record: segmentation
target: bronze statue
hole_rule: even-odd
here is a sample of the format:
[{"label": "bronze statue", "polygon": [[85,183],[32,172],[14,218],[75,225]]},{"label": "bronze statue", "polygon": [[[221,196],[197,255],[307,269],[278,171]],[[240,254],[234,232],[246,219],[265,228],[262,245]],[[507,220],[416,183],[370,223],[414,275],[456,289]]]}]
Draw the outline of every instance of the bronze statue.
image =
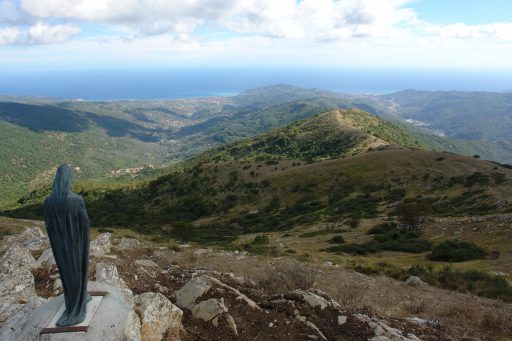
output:
[{"label": "bronze statue", "polygon": [[44,210],[45,222],[51,246],[54,255],[61,279],[64,291],[65,311],[57,322],[57,326],[69,326],[78,324],[85,320],[87,304],[90,298],[87,292],[87,277],[89,257],[89,221],[83,198],[71,191],[71,185],[73,178],[73,169],[67,165],[61,165],[58,169],[53,183],[51,195],[46,198],[44,204]]}]

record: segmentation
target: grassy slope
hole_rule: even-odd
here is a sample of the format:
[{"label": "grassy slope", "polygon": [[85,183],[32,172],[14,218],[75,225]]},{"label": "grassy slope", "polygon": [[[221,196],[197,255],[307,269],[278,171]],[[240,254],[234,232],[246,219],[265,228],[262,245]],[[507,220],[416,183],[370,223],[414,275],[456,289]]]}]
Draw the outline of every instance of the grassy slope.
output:
[{"label": "grassy slope", "polygon": [[[398,148],[365,152],[369,143],[381,140],[346,124],[360,125],[368,130],[376,130],[384,135],[402,140],[409,136],[387,124],[378,129],[368,122],[381,122],[374,117],[355,111],[333,111],[251,139],[211,152],[211,159],[227,160],[226,149],[245,162],[196,163],[184,170],[175,171],[134,189],[107,190],[91,187],[81,190],[87,201],[95,226],[125,225],[150,227],[178,220],[196,220],[210,217],[227,228],[238,226],[245,232],[287,229],[294,226],[319,221],[339,220],[355,216],[372,217],[392,211],[394,203],[401,200],[431,205],[437,215],[479,214],[508,211],[509,207],[507,196],[512,171],[489,162],[447,153],[431,152]],[[319,159],[345,154],[347,142],[348,150],[361,152],[354,156],[308,164],[293,156],[314,156]],[[24,199],[36,211],[45,191]],[[274,145],[280,141],[272,138],[281,134],[298,143],[290,143],[282,148]],[[256,161],[264,153],[273,161]],[[17,212],[22,215],[32,210],[28,207]],[[263,147],[255,152],[254,146]],[[276,156],[269,152],[278,150]],[[327,152],[319,155],[318,150]],[[252,146],[244,149],[238,146]],[[316,144],[307,143],[314,140]],[[322,148],[314,149],[320,144]]]},{"label": "grassy slope", "polygon": [[135,139],[124,137],[113,138],[104,133],[102,129],[94,128],[81,132],[74,133],[56,132],[44,132],[40,133],[8,123],[0,122],[0,134],[2,138],[2,143],[0,147],[0,190],[2,194],[0,205],[10,203],[14,201],[30,188],[35,188],[50,181],[58,164],[69,163],[76,167],[80,167],[80,171],[77,175],[78,179],[83,179],[106,174],[112,169],[124,168],[157,161],[165,156],[165,150],[153,144],[144,143]]},{"label": "grassy slope", "polygon": [[316,115],[311,118],[301,120],[279,129],[231,144],[219,147],[200,155],[194,159],[201,162],[222,161],[282,160],[288,159],[319,160],[354,155],[372,148],[382,147],[391,144],[420,148],[421,146],[412,135],[403,130],[376,117],[357,109],[342,110],[338,109]]}]

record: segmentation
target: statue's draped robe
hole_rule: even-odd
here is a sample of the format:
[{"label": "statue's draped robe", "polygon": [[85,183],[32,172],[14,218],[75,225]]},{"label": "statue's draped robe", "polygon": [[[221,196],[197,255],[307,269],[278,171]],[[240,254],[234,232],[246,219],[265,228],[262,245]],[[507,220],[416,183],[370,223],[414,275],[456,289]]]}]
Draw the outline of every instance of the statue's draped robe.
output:
[{"label": "statue's draped robe", "polygon": [[54,255],[61,279],[64,292],[65,311],[57,322],[57,326],[68,326],[77,324],[85,320],[87,302],[91,299],[87,293],[87,278],[89,251],[89,222],[83,198],[71,191],[71,184],[73,177],[73,170],[65,164],[58,169],[52,189],[52,194],[44,201],[44,209],[45,221],[52,250]]}]

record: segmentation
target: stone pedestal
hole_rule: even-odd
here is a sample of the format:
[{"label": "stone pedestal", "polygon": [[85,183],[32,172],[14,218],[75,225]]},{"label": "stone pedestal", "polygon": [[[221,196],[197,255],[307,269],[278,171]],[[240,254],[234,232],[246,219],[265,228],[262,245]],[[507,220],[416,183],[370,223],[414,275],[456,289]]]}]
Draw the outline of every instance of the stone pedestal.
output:
[{"label": "stone pedestal", "polygon": [[140,328],[140,323],[134,315],[131,298],[121,289],[99,283],[91,283],[88,288],[89,291],[106,292],[106,296],[95,296],[88,304],[87,318],[84,322],[69,331],[55,328],[55,322],[62,312],[64,301],[62,295],[52,299],[36,309],[18,322],[5,327],[0,330],[0,337],[1,341],[35,340],[56,341],[71,340],[75,341],[88,340],[92,341],[103,340],[138,340],[137,328]]}]

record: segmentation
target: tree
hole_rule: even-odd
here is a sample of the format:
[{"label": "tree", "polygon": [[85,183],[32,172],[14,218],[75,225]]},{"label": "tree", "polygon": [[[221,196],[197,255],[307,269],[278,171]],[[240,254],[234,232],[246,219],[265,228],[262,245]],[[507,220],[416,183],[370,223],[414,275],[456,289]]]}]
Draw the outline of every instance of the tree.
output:
[{"label": "tree", "polygon": [[399,223],[406,229],[414,229],[419,230],[422,228],[422,224],[424,217],[432,212],[432,208],[430,205],[423,203],[402,203],[397,209],[395,213],[399,218]]},{"label": "tree", "polygon": [[174,236],[182,242],[184,243],[189,241],[194,237],[195,233],[195,228],[193,224],[187,221],[177,221],[179,222],[175,222],[172,226],[172,229]]}]

